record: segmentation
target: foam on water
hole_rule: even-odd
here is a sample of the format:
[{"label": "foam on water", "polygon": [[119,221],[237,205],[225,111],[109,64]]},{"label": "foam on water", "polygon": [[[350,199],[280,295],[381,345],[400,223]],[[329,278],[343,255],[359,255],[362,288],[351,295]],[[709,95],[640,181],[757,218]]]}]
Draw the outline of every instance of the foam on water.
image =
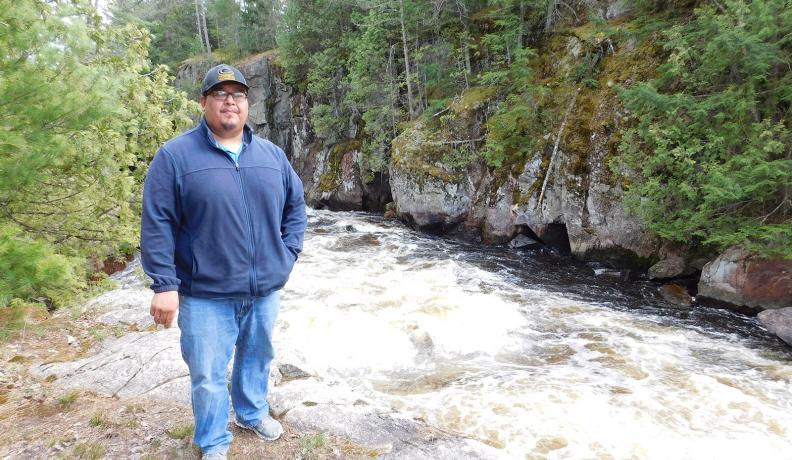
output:
[{"label": "foam on water", "polygon": [[445,430],[482,440],[514,457],[581,458],[735,458],[792,458],[792,367],[788,356],[746,346],[745,340],[733,334],[680,324],[671,318],[542,290],[511,277],[465,261],[465,248],[415,234],[395,224],[353,214],[331,214],[311,210],[311,225],[304,250],[283,298],[283,307],[276,337],[278,350],[287,349],[301,367],[353,387],[372,399]]}]

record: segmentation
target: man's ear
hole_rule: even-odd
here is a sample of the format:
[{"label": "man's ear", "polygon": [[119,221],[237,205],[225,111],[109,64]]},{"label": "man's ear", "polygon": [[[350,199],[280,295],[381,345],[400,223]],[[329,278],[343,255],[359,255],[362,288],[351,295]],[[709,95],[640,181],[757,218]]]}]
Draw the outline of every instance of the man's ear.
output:
[{"label": "man's ear", "polygon": [[204,109],[207,102],[207,98],[205,96],[201,96],[199,102],[200,104],[202,109]]}]

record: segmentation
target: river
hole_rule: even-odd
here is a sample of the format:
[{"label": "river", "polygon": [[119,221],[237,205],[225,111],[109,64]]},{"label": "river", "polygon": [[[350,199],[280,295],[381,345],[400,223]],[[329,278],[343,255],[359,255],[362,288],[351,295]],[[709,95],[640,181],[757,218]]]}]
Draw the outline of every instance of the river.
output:
[{"label": "river", "polygon": [[570,258],[538,250],[524,251],[473,246],[416,233],[397,222],[366,214],[310,210],[304,250],[284,292],[275,338],[277,350],[286,350],[300,365],[326,380],[340,382],[395,410],[445,431],[485,442],[512,458],[769,459],[792,458],[792,352],[762,329],[755,319],[724,311],[698,307],[688,311],[673,308],[656,295],[656,286],[647,282],[624,283],[594,274],[589,267]]}]

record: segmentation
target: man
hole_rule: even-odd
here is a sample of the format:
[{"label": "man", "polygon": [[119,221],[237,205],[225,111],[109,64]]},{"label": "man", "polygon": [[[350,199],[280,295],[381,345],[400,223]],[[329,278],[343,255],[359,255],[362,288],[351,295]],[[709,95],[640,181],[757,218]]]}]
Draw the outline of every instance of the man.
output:
[{"label": "man", "polygon": [[200,101],[204,114],[198,126],[165,143],[153,158],[144,186],[141,246],[143,268],[154,281],[150,312],[155,322],[169,328],[178,310],[182,355],[189,368],[195,424],[194,442],[202,449],[203,458],[224,459],[233,436],[227,429],[229,407],[226,371],[235,347],[231,392],[236,424],[267,440],[276,440],[283,432],[279,422],[270,417],[266,398],[270,365],[273,358],[272,331],[279,307],[278,292],[286,282],[302,246],[307,219],[302,184],[280,148],[252,133],[246,122],[248,113],[247,82],[238,69],[224,63],[209,70],[204,79]]}]

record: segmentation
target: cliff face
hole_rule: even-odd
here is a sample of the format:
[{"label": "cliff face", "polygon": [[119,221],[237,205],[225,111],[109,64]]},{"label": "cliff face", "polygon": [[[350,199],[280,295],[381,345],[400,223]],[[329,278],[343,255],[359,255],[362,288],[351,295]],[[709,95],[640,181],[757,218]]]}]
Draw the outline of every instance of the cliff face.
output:
[{"label": "cliff face", "polygon": [[[536,107],[547,121],[536,150],[526,158],[498,168],[488,168],[482,156],[474,154],[479,145],[459,144],[456,139],[480,139],[485,133],[486,121],[499,101],[496,94],[488,94],[481,88],[471,88],[449,107],[458,125],[421,119],[393,142],[390,170],[392,189],[398,215],[416,227],[483,241],[487,244],[500,244],[520,233],[526,233],[549,244],[566,248],[582,259],[599,261],[611,266],[647,270],[652,263],[684,250],[665,245],[646,231],[636,217],[628,215],[622,203],[623,188],[629,181],[620,174],[613,172],[610,163],[616,155],[622,127],[629,122],[629,114],[622,108],[613,87],[650,78],[659,59],[651,46],[628,40],[618,43],[598,37],[591,27],[584,26],[554,37],[538,49],[539,58],[532,71],[549,93]],[[585,83],[576,82],[569,76],[586,64],[597,69]],[[473,157],[462,167],[449,160],[466,156]],[[614,27],[630,27],[629,23],[616,23]],[[616,8],[606,5],[605,12]]]}]

